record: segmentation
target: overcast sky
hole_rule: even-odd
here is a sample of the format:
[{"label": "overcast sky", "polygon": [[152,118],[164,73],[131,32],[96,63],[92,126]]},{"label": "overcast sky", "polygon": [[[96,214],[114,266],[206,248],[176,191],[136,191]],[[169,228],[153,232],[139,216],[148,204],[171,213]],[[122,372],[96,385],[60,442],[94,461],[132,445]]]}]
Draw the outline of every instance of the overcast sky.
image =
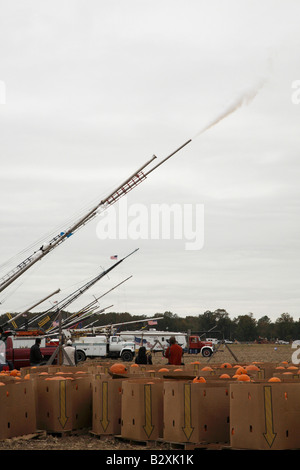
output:
[{"label": "overcast sky", "polygon": [[[168,310],[181,316],[201,314],[207,310],[226,309],[232,318],[252,312],[257,319],[267,314],[274,321],[285,311],[299,320],[300,243],[299,134],[300,105],[295,98],[295,82],[300,79],[300,5],[298,1],[184,0],[82,0],[41,2],[37,0],[0,1],[0,129],[1,161],[0,184],[0,254],[1,276],[41,246],[41,240],[48,241],[115,188],[155,154],[160,161],[192,137],[192,142],[150,175],[148,179],[111,209],[118,217],[136,209],[150,215],[155,204],[177,204],[180,210],[204,208],[204,224],[199,229],[199,239],[204,235],[204,242],[198,250],[186,250],[186,239],[140,239],[131,232],[121,239],[99,239],[99,218],[95,219],[51,253],[0,294],[0,313],[22,311],[58,288],[62,292],[52,300],[60,300],[111,265],[110,256],[116,254],[121,258],[135,249],[140,249],[70,307],[73,312],[131,275],[131,279],[101,300],[101,307],[113,305],[111,310],[151,316]],[[254,86],[262,77],[268,80],[253,100],[198,137],[193,137],[245,89]],[[140,222],[131,212],[131,221]],[[51,306],[48,300],[39,309]],[[190,223],[196,224],[195,212]]]}]

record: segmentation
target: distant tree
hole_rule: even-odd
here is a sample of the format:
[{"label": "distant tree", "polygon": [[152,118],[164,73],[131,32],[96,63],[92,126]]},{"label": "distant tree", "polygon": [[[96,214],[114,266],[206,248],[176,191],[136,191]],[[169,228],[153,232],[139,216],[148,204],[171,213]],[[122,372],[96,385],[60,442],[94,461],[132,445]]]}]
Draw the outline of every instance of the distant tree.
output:
[{"label": "distant tree", "polygon": [[238,341],[254,341],[257,337],[257,328],[256,321],[253,317],[253,316],[252,312],[250,314],[237,317],[235,320],[236,323],[235,336]]},{"label": "distant tree", "polygon": [[275,325],[275,332],[276,338],[281,340],[290,341],[293,339],[294,333],[294,322],[293,318],[290,314],[286,313],[284,313],[276,320]]},{"label": "distant tree", "polygon": [[258,337],[270,340],[273,336],[274,325],[272,323],[269,317],[267,316],[262,316],[257,322],[257,333]]}]

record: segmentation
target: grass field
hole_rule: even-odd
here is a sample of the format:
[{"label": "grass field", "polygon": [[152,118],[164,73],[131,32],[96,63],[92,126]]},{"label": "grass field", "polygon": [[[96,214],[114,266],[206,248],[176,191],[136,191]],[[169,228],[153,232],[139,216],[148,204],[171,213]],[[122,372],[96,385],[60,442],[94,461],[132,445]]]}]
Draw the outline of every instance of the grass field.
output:
[{"label": "grass field", "polygon": [[[286,345],[266,344],[254,344],[251,343],[247,344],[231,344],[227,346],[222,344],[212,357],[207,359],[202,357],[200,354],[184,355],[184,363],[187,364],[196,360],[204,364],[209,363],[214,364],[226,362],[235,363],[251,362],[255,361],[264,362],[270,362],[275,363],[285,361],[292,363],[292,356],[295,351],[290,344]],[[153,356],[153,364],[166,364],[167,360],[162,357],[161,353],[155,353]],[[234,355],[237,359],[237,362],[234,357]]]}]

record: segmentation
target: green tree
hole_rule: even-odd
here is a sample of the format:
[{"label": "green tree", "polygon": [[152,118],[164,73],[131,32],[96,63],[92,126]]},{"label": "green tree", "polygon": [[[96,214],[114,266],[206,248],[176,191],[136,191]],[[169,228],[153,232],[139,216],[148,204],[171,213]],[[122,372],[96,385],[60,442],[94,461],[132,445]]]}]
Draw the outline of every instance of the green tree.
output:
[{"label": "green tree", "polygon": [[240,316],[235,319],[236,325],[235,335],[237,340],[240,341],[254,341],[257,337],[257,325],[252,313],[247,314],[249,315],[244,315]]},{"label": "green tree", "polygon": [[293,339],[294,333],[294,322],[293,317],[287,313],[284,313],[276,320],[275,325],[275,330],[276,338],[282,340],[286,341],[290,341]]},{"label": "green tree", "polygon": [[258,337],[262,339],[266,339],[270,340],[273,336],[273,325],[269,317],[267,316],[262,316],[257,322],[257,333]]}]

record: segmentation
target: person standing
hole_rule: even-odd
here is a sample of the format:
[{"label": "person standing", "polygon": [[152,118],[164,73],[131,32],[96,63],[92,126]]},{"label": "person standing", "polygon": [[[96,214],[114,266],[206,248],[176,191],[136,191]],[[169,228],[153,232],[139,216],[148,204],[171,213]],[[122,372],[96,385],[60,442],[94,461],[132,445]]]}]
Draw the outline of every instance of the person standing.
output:
[{"label": "person standing", "polygon": [[146,352],[146,348],[143,346],[141,346],[136,357],[135,362],[137,364],[152,364],[152,356]]},{"label": "person standing", "polygon": [[41,340],[40,338],[36,338],[35,343],[30,349],[30,365],[32,366],[36,366],[40,365],[44,358],[41,352],[40,348]]},{"label": "person standing", "polygon": [[180,345],[178,345],[175,337],[174,336],[169,339],[169,344],[170,346],[166,349],[165,354],[165,356],[168,360],[168,364],[173,365],[181,365],[182,363],[183,350]]},{"label": "person standing", "polygon": [[70,365],[75,366],[77,363],[76,347],[72,346],[72,341],[70,340],[69,339],[64,347],[63,362],[62,364],[65,365]]}]

